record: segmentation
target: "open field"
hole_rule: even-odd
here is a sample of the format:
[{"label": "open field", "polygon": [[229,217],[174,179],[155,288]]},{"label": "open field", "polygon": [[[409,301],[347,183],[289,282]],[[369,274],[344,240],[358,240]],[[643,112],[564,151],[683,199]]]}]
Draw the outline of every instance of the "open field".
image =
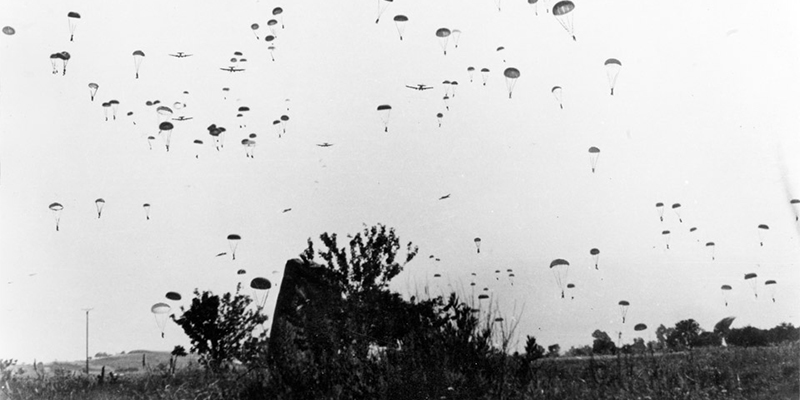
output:
[{"label": "open field", "polygon": [[[125,354],[112,355],[107,357],[92,358],[89,363],[90,375],[99,375],[105,366],[106,373],[113,372],[117,374],[143,374],[162,365],[169,365],[170,353],[144,350],[135,350]],[[86,365],[84,360],[78,361],[56,361],[44,364],[40,363],[37,368],[39,373],[52,374],[57,373],[84,374]],[[15,376],[30,378],[35,378],[39,375],[32,364],[19,363],[13,368]],[[177,369],[187,368],[190,363],[196,363],[197,357],[193,355],[178,358]]]},{"label": "open field", "polygon": [[[473,389],[468,392],[443,380],[433,393],[420,393],[412,389],[383,391],[378,398],[399,399],[430,398],[515,399],[797,399],[800,395],[800,344],[795,343],[776,347],[750,348],[713,348],[681,353],[611,357],[540,359],[525,367],[520,367],[520,358],[504,356],[500,370],[482,371],[486,379],[477,392]],[[272,380],[269,371],[209,374],[193,366],[182,367],[172,376],[162,368],[149,368],[143,373],[126,375],[114,382],[99,384],[97,378],[69,372],[80,363],[51,364],[52,372],[34,378],[27,374],[12,373],[3,381],[0,399],[135,399],[150,398],[173,399],[292,399],[296,388],[282,387]],[[121,369],[130,367],[136,361],[137,353],[95,361],[93,371],[100,365]],[[167,354],[147,353],[154,362]],[[391,365],[380,365],[383,361],[376,361],[376,365],[390,372]],[[375,382],[376,387],[386,382]],[[332,392],[329,398],[338,398]]]}]

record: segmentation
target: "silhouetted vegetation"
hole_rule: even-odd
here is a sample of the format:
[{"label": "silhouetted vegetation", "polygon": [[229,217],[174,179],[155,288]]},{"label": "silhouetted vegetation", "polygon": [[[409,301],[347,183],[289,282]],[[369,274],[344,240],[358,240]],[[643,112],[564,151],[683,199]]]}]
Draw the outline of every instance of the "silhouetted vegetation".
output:
[{"label": "silhouetted vegetation", "polygon": [[[399,257],[400,242],[393,229],[378,224],[348,238],[346,247],[340,248],[336,234],[322,234],[323,249],[316,252],[310,239],[300,261],[289,262],[298,269],[286,277],[302,284],[290,293],[281,293],[268,349],[262,337],[252,338],[253,329],[264,319],[247,307],[250,299],[237,293],[219,296],[197,290],[191,307],[175,320],[192,339],[191,353],[199,354],[202,370],[191,366],[175,370],[175,360],[187,353],[176,345],[169,363],[149,368],[148,372],[109,380],[59,370],[31,379],[15,375],[13,359],[3,363],[2,392],[11,399],[47,398],[122,399],[158,398],[169,399],[525,399],[796,399],[800,393],[800,330],[786,323],[767,330],[750,327],[705,332],[694,319],[679,321],[671,329],[661,325],[655,330],[657,340],[646,344],[641,337],[619,348],[607,333],[597,329],[591,334],[592,344],[563,351],[557,343],[542,347],[532,335],[525,336],[524,353],[513,352],[516,324],[505,321],[491,306],[474,305],[453,293],[445,297],[405,299],[388,290],[388,284],[418,252],[410,242],[403,257]],[[721,347],[723,334],[729,347]]]}]

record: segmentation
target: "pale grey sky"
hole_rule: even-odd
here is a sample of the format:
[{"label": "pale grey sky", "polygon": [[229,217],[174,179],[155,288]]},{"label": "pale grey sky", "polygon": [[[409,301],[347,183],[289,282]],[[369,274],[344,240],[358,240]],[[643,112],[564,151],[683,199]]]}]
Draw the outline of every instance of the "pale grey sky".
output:
[{"label": "pale grey sky", "polygon": [[[401,239],[420,245],[420,254],[392,286],[403,293],[421,292],[426,282],[434,293],[450,286],[470,294],[471,273],[477,273],[476,288],[488,287],[506,318],[519,314],[518,334],[567,347],[590,343],[594,328],[631,340],[635,323],[669,325],[690,317],[709,330],[722,316],[737,315],[736,324],[769,328],[783,321],[798,324],[800,237],[789,199],[800,197],[800,129],[798,4],[785,0],[764,8],[745,1],[645,4],[634,1],[574,1],[575,42],[552,15],[521,1],[479,1],[391,2],[375,25],[379,2],[248,2],[198,6],[193,2],[27,2],[11,0],[0,3],[0,26],[14,26],[17,34],[0,38],[0,357],[72,360],[84,356],[84,308],[92,307],[90,353],[139,349],[166,350],[189,341],[175,324],[168,323],[163,340],[149,308],[173,290],[189,298],[192,290],[232,291],[241,268],[279,284],[283,264],[304,249],[306,239],[327,231],[345,235],[380,222],[396,228]],[[176,122],[169,154],[159,138],[149,151],[147,136],[157,136],[157,114],[144,101],[158,99],[169,105],[181,100],[192,121]],[[570,260],[568,280],[576,285],[575,300],[563,299],[548,266],[555,257]],[[285,29],[277,30],[273,63],[264,38],[273,7],[282,6]],[[610,96],[604,61],[612,57],[622,61],[614,97]],[[445,57],[435,31],[442,27],[461,30],[458,49],[450,39]],[[213,123],[227,128],[223,151],[215,151],[205,127]],[[71,53],[66,75],[51,75],[50,53]],[[516,67],[522,73],[509,100],[502,70]],[[235,50],[245,54],[244,72],[223,72]],[[229,250],[226,236],[241,234],[236,261],[215,254]],[[105,122],[101,102],[120,100],[117,120]],[[285,136],[279,138],[271,123],[283,114],[291,116]],[[256,132],[254,159],[246,158],[240,140]],[[386,134],[376,108],[380,103],[393,105]],[[750,271],[759,274],[758,300],[742,277]],[[392,17],[400,13],[409,17],[401,42]],[[68,11],[80,12],[73,42],[69,42]],[[443,80],[460,83],[445,109]],[[762,286],[765,279],[778,280],[774,304]],[[590,170],[588,147],[601,148],[595,174]],[[48,204],[63,203],[59,233]],[[513,287],[493,272],[510,268],[516,275]],[[630,300],[626,325],[622,326],[617,302]],[[250,106],[245,129],[239,129],[238,106]],[[556,85],[563,86],[563,111],[549,90]],[[146,53],[135,80],[133,50]],[[435,87],[423,93],[404,88],[421,82]],[[600,248],[599,270],[594,271],[590,248]],[[102,218],[97,219],[94,199],[106,199]],[[734,286],[725,308],[720,285]],[[89,82],[100,84],[94,103],[89,100]],[[757,225],[771,228],[760,247]],[[195,55],[181,60],[167,55],[180,50]],[[480,68],[491,69],[486,86],[481,84]],[[681,202],[682,224],[669,206]],[[668,204],[661,223],[655,202]],[[704,243],[716,242],[713,263]],[[146,221],[142,203],[151,203],[151,219]],[[672,231],[667,251],[661,231]],[[475,250],[474,237],[482,237],[480,255]],[[471,83],[466,70],[470,65],[477,70]],[[258,42],[250,26],[259,23]],[[440,129],[435,114],[444,113]]]}]

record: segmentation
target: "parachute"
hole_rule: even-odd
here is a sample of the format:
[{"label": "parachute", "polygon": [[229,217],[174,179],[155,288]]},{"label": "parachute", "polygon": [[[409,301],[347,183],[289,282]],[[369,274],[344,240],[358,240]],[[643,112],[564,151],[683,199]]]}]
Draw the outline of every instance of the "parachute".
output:
[{"label": "parachute", "polygon": [[67,15],[68,19],[68,23],[70,35],[70,41],[72,42],[74,37],[74,33],[77,26],[77,22],[81,17],[79,13],[72,11],[70,11]]},{"label": "parachute", "polygon": [[769,290],[770,296],[773,302],[775,302],[775,291],[776,287],[775,286],[777,282],[774,280],[766,280],[764,284]]},{"label": "parachute", "polygon": [[242,269],[240,269],[237,271],[237,275],[242,275],[246,274],[246,270]]},{"label": "parachute", "polygon": [[14,28],[10,26],[6,26],[2,28],[2,32],[5,34],[10,36],[15,34],[16,32]]},{"label": "parachute", "polygon": [[159,124],[159,135],[163,134],[162,138],[163,138],[166,147],[166,151],[169,152],[170,143],[172,130],[175,126],[170,122],[165,121]]},{"label": "parachute", "polygon": [[182,297],[179,293],[170,291],[166,293],[165,297],[170,300],[177,301],[181,300],[183,298]]},{"label": "parachute", "polygon": [[735,318],[736,317],[730,316],[723,319],[716,323],[713,330],[714,333],[721,334],[722,338],[722,346],[728,346],[725,342],[725,337],[729,331],[731,325]]},{"label": "parachute", "polygon": [[759,224],[758,227],[759,238],[760,246],[764,247],[763,246],[764,238],[769,230],[769,226],[765,224]]},{"label": "parachute", "polygon": [[156,322],[161,332],[161,337],[164,338],[164,332],[166,324],[167,318],[167,314],[170,312],[171,308],[168,304],[159,302],[155,304],[151,307],[151,311],[153,314]]},{"label": "parachute", "polygon": [[108,121],[108,110],[110,109],[111,105],[111,104],[107,102],[103,102],[102,105],[104,112],[105,121]]},{"label": "parachute", "polygon": [[600,252],[599,249],[595,248],[592,248],[590,251],[590,255],[592,255],[595,264],[595,268],[599,270],[598,265]]},{"label": "parachute", "polygon": [[610,93],[613,97],[617,78],[621,67],[621,62],[615,58],[611,58],[606,60],[604,64],[606,69],[607,76],[610,88]]},{"label": "parachute", "polygon": [[277,38],[277,29],[276,27],[278,23],[278,21],[274,19],[270,19],[267,23],[267,25],[269,28],[272,35],[273,36],[276,38]]},{"label": "parachute", "polygon": [[474,240],[474,242],[476,246],[477,253],[481,253],[480,252],[481,239],[478,237],[477,236]]},{"label": "parachute", "polygon": [[674,203],[672,206],[673,211],[674,211],[679,218],[679,222],[682,223],[682,219],[680,213],[681,204],[679,203]]},{"label": "parachute", "polygon": [[595,171],[600,152],[600,149],[596,147],[590,147],[588,151],[589,152],[589,156],[592,173],[596,172]]},{"label": "parachute", "polygon": [[625,300],[621,300],[618,304],[620,306],[620,310],[622,318],[622,322],[625,323],[628,308],[630,304],[629,302]]},{"label": "parachute", "polygon": [[71,54],[63,50],[63,52],[51,54],[50,59],[51,59],[51,63],[53,67],[53,73],[56,74],[58,72],[55,65],[56,61],[54,60],[61,60],[62,64],[62,76],[66,74],[66,69],[68,62],[71,58]]},{"label": "parachute", "polygon": [[250,285],[253,290],[253,294],[255,299],[255,303],[259,310],[264,307],[268,297],[269,290],[272,286],[271,282],[267,279],[262,277],[257,277],[252,279]]},{"label": "parachute", "polygon": [[101,216],[101,214],[105,204],[105,200],[103,198],[99,198],[95,200],[95,203],[97,212],[98,220]]},{"label": "parachute", "polygon": [[[568,283],[566,286],[567,289],[574,289],[576,287],[575,284],[571,283]],[[571,300],[574,300],[574,295],[571,295]]]},{"label": "parachute", "polygon": [[455,97],[455,91],[458,86],[458,82],[456,81],[451,81],[450,84],[450,86],[452,97]]},{"label": "parachute", "polygon": [[715,243],[713,242],[707,242],[705,245],[707,249],[711,256],[712,261],[716,260],[715,259]]},{"label": "parachute", "polygon": [[794,210],[795,214],[795,222],[800,221],[800,199],[790,199],[790,204]]},{"label": "parachute", "polygon": [[655,206],[656,208],[661,222],[663,222],[664,204],[661,202],[657,202]]},{"label": "parachute", "polygon": [[458,48],[458,44],[460,36],[462,32],[458,29],[453,29],[455,30],[452,30],[451,34],[453,37],[454,48]]},{"label": "parachute", "polygon": [[260,39],[258,36],[257,31],[260,27],[259,24],[255,23],[254,23],[252,24],[251,25],[251,29],[257,40],[261,40]]},{"label": "parachute", "polygon": [[662,235],[664,238],[666,246],[666,250],[667,249],[671,248],[669,247],[670,231],[668,230],[663,230],[662,233]]},{"label": "parachute", "polygon": [[149,136],[147,137],[149,149],[152,150],[152,140],[153,142],[156,138],[153,136]]},{"label": "parachute", "polygon": [[59,225],[61,214],[62,209],[63,211],[63,205],[57,202],[55,202],[49,205],[49,209],[53,211],[53,214],[55,219],[56,225],[55,227],[56,231],[59,231]]},{"label": "parachute", "polygon": [[140,66],[142,61],[145,56],[144,52],[140,50],[137,50],[132,53],[134,59],[135,71],[136,75],[135,76],[137,80],[139,77],[139,72]]},{"label": "parachute", "polygon": [[151,205],[148,203],[144,203],[142,206],[145,212],[146,218],[146,220],[150,220],[150,209]]},{"label": "parachute", "polygon": [[441,127],[442,125],[443,113],[437,113],[436,115],[438,122],[438,127]]},{"label": "parachute", "polygon": [[98,89],[99,89],[99,85],[96,83],[90,83],[88,84],[90,95],[90,100],[93,101]]},{"label": "parachute", "polygon": [[117,100],[111,100],[108,102],[112,110],[112,117],[115,121],[116,120],[116,116],[120,102]]},{"label": "parachute", "polygon": [[565,30],[571,35],[574,41],[576,41],[576,37],[574,33],[573,19],[573,15],[575,7],[574,3],[572,1],[564,0],[565,1],[560,1],[553,6],[552,13]]},{"label": "parachute", "polygon": [[393,0],[378,0],[378,11],[377,16],[375,21],[376,25],[379,21],[381,16],[388,6]]},{"label": "parachute", "polygon": [[[193,144],[195,144],[199,146],[202,146],[204,141],[197,139],[193,141]],[[198,147],[198,152],[196,152],[196,159],[199,158],[199,149]]]},{"label": "parachute", "polygon": [[467,69],[468,74],[470,79],[470,82],[473,82],[473,76],[475,69],[474,67],[470,66]]},{"label": "parachute", "polygon": [[394,21],[401,41],[403,40],[403,36],[407,22],[408,22],[408,17],[404,15],[396,15],[393,19]]},{"label": "parachute", "polygon": [[[496,52],[498,52],[498,53],[506,49],[505,48],[504,46],[500,46],[496,48]],[[504,58],[503,60],[504,64],[506,61]]]},{"label": "parachute", "polygon": [[450,35],[451,35],[451,31],[447,28],[438,28],[435,33],[436,37],[438,37],[440,42],[440,45],[442,48],[445,56],[446,52],[448,40]]},{"label": "parachute", "polygon": [[449,111],[449,107],[448,100],[451,98],[447,95],[446,94],[443,98],[443,102],[447,111]]},{"label": "parachute", "polygon": [[253,154],[255,146],[256,146],[256,141],[251,139],[246,138],[241,141],[241,144],[245,147],[246,157],[249,158],[254,158]]},{"label": "parachute", "polygon": [[286,127],[288,124],[289,119],[290,119],[288,115],[283,115],[279,118],[282,132],[284,135],[286,132]]},{"label": "parachute", "polygon": [[169,107],[165,106],[160,106],[156,108],[156,112],[158,116],[158,119],[159,123],[166,122],[171,118],[173,114],[173,110]]},{"label": "parachute", "polygon": [[58,59],[59,60],[60,59],[60,55],[58,53],[54,53],[49,56],[49,58],[51,62],[52,70],[52,74],[57,74],[58,70],[56,64]]},{"label": "parachute", "polygon": [[756,298],[757,298],[757,274],[755,273],[748,273],[746,274],[745,274],[744,278],[750,285],[753,291]]},{"label": "parachute", "polygon": [[388,125],[390,114],[392,107],[389,105],[383,104],[385,105],[380,105],[376,108],[382,121],[384,125],[385,130],[383,131],[388,132]]},{"label": "parachute", "polygon": [[554,96],[560,107],[560,109],[563,109],[563,105],[562,98],[563,98],[562,91],[562,87],[560,86],[554,86],[551,90],[551,92]]},{"label": "parachute", "polygon": [[643,323],[639,323],[634,326],[634,330],[637,331],[642,331],[647,329],[647,326]]},{"label": "parachute", "polygon": [[520,76],[520,71],[516,68],[510,67],[505,69],[504,74],[506,81],[507,88],[509,96],[509,99],[511,99],[514,86],[515,86],[516,81]]},{"label": "parachute", "polygon": [[485,86],[487,82],[489,76],[490,70],[487,68],[482,68],[480,71],[482,75],[483,85]]},{"label": "parachute", "polygon": [[529,4],[533,5],[535,14],[536,15],[538,16],[538,5],[537,7],[538,0],[527,0],[528,4]]},{"label": "parachute", "polygon": [[227,237],[231,251],[232,256],[232,260],[235,260],[235,255],[236,249],[238,246],[239,241],[241,240],[241,236],[237,234],[231,234],[227,236]]},{"label": "parachute", "polygon": [[551,271],[552,271],[557,284],[561,290],[561,298],[565,297],[564,293],[565,289],[566,280],[568,275],[569,262],[563,259],[556,259],[551,262],[550,267]]},{"label": "parachute", "polygon": [[728,292],[732,290],[732,286],[726,284],[721,286],[721,290],[723,299],[726,307],[728,306]]}]

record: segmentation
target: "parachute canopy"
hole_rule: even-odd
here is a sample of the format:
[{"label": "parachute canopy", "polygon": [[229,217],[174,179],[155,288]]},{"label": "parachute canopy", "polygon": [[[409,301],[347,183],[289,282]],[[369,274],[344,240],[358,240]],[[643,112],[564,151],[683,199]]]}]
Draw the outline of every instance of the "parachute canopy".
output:
[{"label": "parachute canopy", "polygon": [[647,329],[647,327],[645,324],[641,323],[634,325],[634,330],[637,331],[642,331]]},{"label": "parachute canopy", "polygon": [[251,288],[258,290],[266,290],[271,288],[271,283],[268,279],[261,277],[257,277],[253,279],[252,279],[250,284]]},{"label": "parachute canopy", "polygon": [[49,209],[55,211],[59,211],[63,209],[63,205],[57,202],[55,202],[49,205]]},{"label": "parachute canopy", "polygon": [[732,290],[732,287],[729,285],[722,285],[721,288],[721,290]]},{"label": "parachute canopy", "polygon": [[9,26],[6,26],[2,28],[2,32],[7,35],[14,35],[16,31],[15,30],[13,27]]},{"label": "parachute canopy", "polygon": [[621,306],[629,306],[630,304],[629,302],[625,300],[622,300],[617,303]]},{"label": "parachute canopy", "polygon": [[164,314],[168,313],[171,309],[171,308],[168,304],[159,302],[159,303],[154,304],[151,308],[151,312],[158,315],[160,314]]},{"label": "parachute canopy", "polygon": [[593,255],[599,255],[600,253],[599,249],[595,248],[593,248],[590,250],[590,254]]},{"label": "parachute canopy", "polygon": [[755,273],[746,273],[744,277],[745,280],[752,279],[757,277],[757,274]]},{"label": "parachute canopy", "polygon": [[575,7],[574,3],[571,1],[560,1],[553,6],[553,15],[558,16],[564,15],[569,13],[573,11]]},{"label": "parachute canopy", "polygon": [[170,291],[166,293],[165,297],[170,300],[177,301],[181,300],[182,296],[179,293]]}]

